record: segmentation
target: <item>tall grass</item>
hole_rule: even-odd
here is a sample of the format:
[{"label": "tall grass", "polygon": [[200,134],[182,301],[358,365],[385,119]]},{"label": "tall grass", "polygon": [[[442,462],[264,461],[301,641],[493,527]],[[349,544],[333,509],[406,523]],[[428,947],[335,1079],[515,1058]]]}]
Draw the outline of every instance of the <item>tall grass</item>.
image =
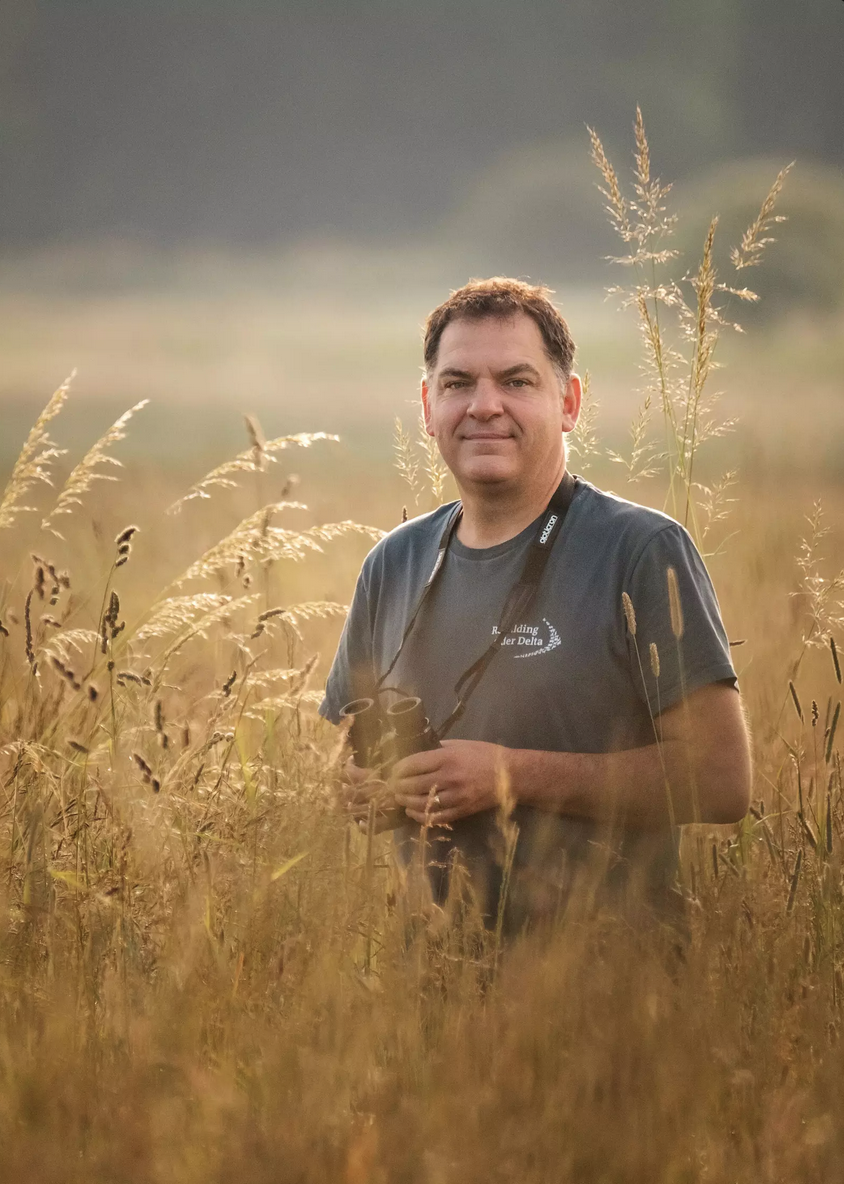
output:
[{"label": "tall grass", "polygon": [[[717,214],[711,219],[698,266],[677,276],[670,269],[678,263],[679,251],[671,245],[677,218],[668,208],[671,187],[652,174],[651,155],[641,111],[637,108],[632,192],[628,197],[597,133],[589,128],[593,160],[604,182],[601,188],[609,218],[628,253],[613,260],[632,273],[633,283],[610,290],[621,298],[622,307],[636,309],[643,345],[643,403],[631,427],[630,457],[611,452],[612,459],[625,467],[632,482],[663,473],[667,476],[666,509],[703,543],[712,527],[723,518],[726,493],[735,475],[729,472],[710,488],[701,484],[695,468],[703,444],[732,430],[735,420],[718,415],[718,393],[711,390],[711,380],[719,365],[716,356],[720,333],[728,328],[741,333],[741,325],[726,318],[729,299],[754,303],[758,298],[754,291],[719,280],[712,253],[718,224]],[[729,256],[736,272],[760,264],[766,247],[774,241],[769,229],[785,219],[773,211],[792,164],[779,172],[762,204],[759,213]],[[654,433],[652,420],[654,410],[662,416],[662,433]]]},{"label": "tall grass", "polygon": [[[397,870],[386,838],[358,834],[333,807],[339,738],[314,715],[321,673],[313,631],[343,607],[321,593],[291,596],[292,572],[345,536],[379,534],[347,520],[296,528],[302,505],[265,482],[279,450],[333,442],[309,436],[266,442],[255,420],[248,425],[249,448],[190,488],[178,515],[153,522],[124,488],[125,518],[92,555],[87,540],[106,503],[84,458],[69,486],[74,498],[20,512],[51,475],[55,446],[45,434],[65,395],[40,416],[0,503],[4,580],[0,598],[0,1179],[34,1181],[420,1181],[737,1181],[748,1184],[837,1179],[844,1151],[840,1114],[842,973],[841,579],[823,558],[823,521],[815,516],[796,564],[786,535],[771,556],[761,538],[779,509],[738,500],[732,608],[749,626],[741,650],[756,738],[754,806],[739,827],[686,829],[682,866],[692,937],[682,952],[670,933],[632,931],[616,917],[573,911],[564,928],[505,948],[457,898],[443,911],[432,908],[418,877]],[[637,126],[635,211],[602,156],[611,205],[644,274],[634,295],[645,333],[652,397],[664,416],[662,445],[635,427],[631,478],[662,463],[670,509],[703,532],[705,495],[698,485],[696,453],[708,431],[704,382],[711,370],[712,294],[719,285],[703,265],[689,280],[700,301],[679,312],[691,351],[682,387],[662,334],[664,308],[677,311],[658,244],[663,187],[652,180],[642,121]],[[232,482],[254,499],[249,514],[214,545],[191,541],[183,523],[213,491],[216,508],[232,493]],[[438,460],[399,430],[398,456],[416,508],[443,489]],[[764,648],[771,605],[759,608],[760,585],[779,600],[776,648]],[[157,588],[144,566],[157,551],[170,569]],[[348,586],[354,571],[337,559],[337,585]],[[767,234],[762,223],[743,249],[747,256]],[[62,539],[48,531],[63,504]],[[86,454],[102,460],[107,435]]]}]

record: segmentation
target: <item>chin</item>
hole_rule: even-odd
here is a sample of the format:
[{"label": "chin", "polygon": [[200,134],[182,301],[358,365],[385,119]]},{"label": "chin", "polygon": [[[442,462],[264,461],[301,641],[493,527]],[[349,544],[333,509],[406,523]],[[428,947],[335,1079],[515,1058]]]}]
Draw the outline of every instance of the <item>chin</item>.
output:
[{"label": "chin", "polygon": [[511,483],[518,477],[510,464],[503,463],[496,458],[487,457],[472,464],[467,465],[459,475],[459,479],[465,483],[483,486],[487,485],[491,486]]}]

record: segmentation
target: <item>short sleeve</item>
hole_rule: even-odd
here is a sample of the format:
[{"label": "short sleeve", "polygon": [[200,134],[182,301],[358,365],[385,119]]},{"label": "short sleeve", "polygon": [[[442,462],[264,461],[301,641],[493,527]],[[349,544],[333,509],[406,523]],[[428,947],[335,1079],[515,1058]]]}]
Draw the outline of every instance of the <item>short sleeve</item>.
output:
[{"label": "short sleeve", "polygon": [[[670,523],[649,539],[632,568],[625,588],[633,608],[636,624],[635,638],[627,628],[627,644],[632,676],[639,696],[654,715],[674,705],[691,692],[710,683],[726,680],[736,686],[736,676],[731,660],[729,643],[712,583],[703,561],[688,532],[678,524]],[[677,592],[673,614],[669,584],[673,580]]]},{"label": "short sleeve", "polygon": [[343,706],[354,699],[371,695],[375,684],[372,650],[372,628],[368,590],[364,569],[358,577],[352,604],[343,629],[336,654],[327,678],[324,698],[318,711],[321,715],[336,724],[340,722],[340,712]]}]

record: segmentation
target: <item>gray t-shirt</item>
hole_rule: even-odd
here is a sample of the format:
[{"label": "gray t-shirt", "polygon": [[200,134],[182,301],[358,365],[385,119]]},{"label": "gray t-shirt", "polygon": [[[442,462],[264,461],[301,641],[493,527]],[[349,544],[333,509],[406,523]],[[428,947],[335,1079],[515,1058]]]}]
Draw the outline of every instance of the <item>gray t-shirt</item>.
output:
[{"label": "gray t-shirt", "polygon": [[[670,517],[601,491],[581,478],[532,607],[510,632],[449,736],[490,741],[510,747],[588,753],[619,751],[654,743],[654,717],[698,687],[735,676],[715,593],[703,562],[687,532]],[[455,706],[454,684],[492,641],[509,591],[518,580],[539,520],[512,539],[491,548],[471,549],[453,537],[442,569],[387,684],[406,694],[420,696],[435,729]],[[346,701],[374,694],[376,682],[392,661],[433,564],[453,503],[401,525],[380,541],[365,560],[327,685],[321,713],[335,723]],[[578,861],[605,838],[591,821],[547,814],[521,806],[515,812],[521,829],[516,866],[560,880],[560,862]],[[470,865],[485,866],[494,893],[495,816],[487,813],[457,823],[443,846],[457,846]],[[668,835],[628,831],[621,836],[616,854],[625,865],[638,854],[664,888],[671,879],[676,855]],[[684,630],[679,642],[672,631],[667,568],[676,571]],[[627,626],[621,593],[629,595],[638,622],[635,640]],[[651,669],[651,642],[659,656],[659,678]]]}]

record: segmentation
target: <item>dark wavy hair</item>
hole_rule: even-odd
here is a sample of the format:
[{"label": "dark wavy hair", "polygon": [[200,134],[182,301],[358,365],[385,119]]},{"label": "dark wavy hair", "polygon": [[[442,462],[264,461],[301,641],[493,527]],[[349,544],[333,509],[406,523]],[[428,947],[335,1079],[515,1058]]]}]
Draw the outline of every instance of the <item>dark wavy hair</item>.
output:
[{"label": "dark wavy hair", "polygon": [[506,277],[493,277],[488,279],[473,279],[450,295],[448,299],[430,313],[425,324],[423,354],[426,373],[430,374],[436,364],[440,340],[447,325],[458,319],[510,318],[521,312],[531,317],[539,327],[547,354],[565,382],[570,378],[574,362],[575,346],[566,321],[548,297],[553,293],[549,288]]}]

